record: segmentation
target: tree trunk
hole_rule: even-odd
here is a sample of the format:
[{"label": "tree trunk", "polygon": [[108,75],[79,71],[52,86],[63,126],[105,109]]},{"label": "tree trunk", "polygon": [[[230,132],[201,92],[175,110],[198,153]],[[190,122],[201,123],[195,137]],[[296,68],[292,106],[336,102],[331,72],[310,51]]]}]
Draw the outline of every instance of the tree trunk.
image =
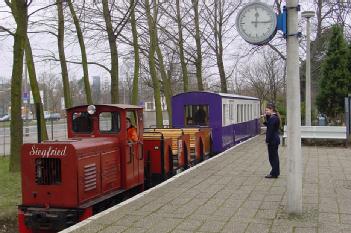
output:
[{"label": "tree trunk", "polygon": [[202,79],[202,54],[200,36],[199,18],[198,5],[198,0],[191,0],[194,12],[195,33],[196,49],[196,51],[197,55],[195,63],[196,69],[196,73],[198,89],[199,91],[203,91],[204,89]]},{"label": "tree trunk", "polygon": [[157,46],[156,34],[155,30],[156,26],[156,23],[151,15],[150,5],[149,0],[145,0],[145,5],[147,17],[149,33],[150,40],[149,57],[149,65],[150,73],[152,80],[154,92],[155,105],[156,111],[156,126],[158,127],[162,127],[163,125],[163,121],[161,103],[160,85],[159,80],[157,77],[156,65],[155,60],[155,54]]},{"label": "tree trunk", "polygon": [[223,59],[223,46],[222,25],[223,19],[222,4],[221,6],[222,1],[220,0],[219,2],[215,1],[214,4],[215,9],[214,24],[214,30],[216,46],[216,56],[217,64],[219,72],[221,85],[221,91],[222,93],[226,93],[228,92],[227,88],[227,84],[224,66]]},{"label": "tree trunk", "polygon": [[64,92],[64,96],[65,108],[69,108],[73,106],[72,99],[68,75],[67,63],[66,62],[64,44],[64,19],[63,8],[62,3],[63,5],[63,0],[57,0],[58,22],[58,50],[61,68],[62,80]]},{"label": "tree trunk", "polygon": [[[131,17],[131,23],[133,39],[134,59],[134,72],[133,81],[132,100],[132,104],[137,105],[138,103],[138,92],[139,72],[140,60],[139,51],[138,34],[137,30],[135,14],[135,6],[132,6]],[[131,3],[131,4],[135,5],[134,0],[132,0]]]},{"label": "tree trunk", "polygon": [[83,78],[86,96],[86,100],[88,105],[93,104],[93,102],[91,92],[90,81],[89,83],[88,65],[86,51],[83,35],[78,18],[74,9],[72,2],[72,0],[67,0],[68,5],[74,22],[77,33],[77,35],[81,51],[82,58]]},{"label": "tree trunk", "polygon": [[180,6],[179,1],[181,0],[176,0],[177,16],[178,33],[178,37],[179,53],[182,71],[183,79],[183,88],[184,92],[185,92],[189,91],[189,81],[187,68],[185,60],[184,51],[183,39],[182,28],[182,24],[180,12]]},{"label": "tree trunk", "polygon": [[119,90],[118,83],[119,79],[118,74],[118,54],[116,42],[116,37],[114,34],[113,26],[112,25],[111,16],[108,3],[108,0],[102,0],[103,8],[103,14],[106,26],[106,30],[107,32],[110,50],[111,60],[111,103],[115,104],[119,102]]},{"label": "tree trunk", "polygon": [[[166,102],[167,110],[169,118],[169,126],[173,125],[172,124],[172,107],[171,103],[172,91],[171,86],[170,77],[168,77],[164,63],[163,56],[160,48],[158,44],[158,40],[156,35],[157,50],[156,48],[156,51],[159,62],[160,71],[163,84],[163,88]],[[156,33],[157,33],[157,29],[155,28]]]},{"label": "tree trunk", "polygon": [[27,27],[28,23],[27,18],[28,13],[27,10],[27,2],[24,0],[13,0],[11,4],[11,9],[17,25],[16,31],[14,37],[13,64],[12,68],[11,89],[11,112],[10,133],[11,137],[10,148],[10,159],[9,168],[10,172],[14,172],[19,171],[20,167],[20,159],[21,147],[23,143],[23,124],[21,111],[22,99],[22,92],[21,94],[22,86],[23,62],[24,50],[26,41],[27,33]]},{"label": "tree trunk", "polygon": [[[32,90],[34,103],[42,103],[41,97],[40,95],[39,86],[37,80],[35,66],[30,42],[28,37],[26,38],[25,55],[29,77],[31,89]],[[40,116],[35,117],[40,117],[41,121],[41,125],[40,126],[43,140],[47,140],[48,136],[45,122],[43,109],[41,107]]]},{"label": "tree trunk", "polygon": [[317,10],[316,14],[317,20],[317,31],[316,38],[320,38],[322,33],[322,24],[323,18],[322,14],[323,2],[325,1],[321,0],[317,0]]},{"label": "tree trunk", "polygon": [[[172,123],[172,107],[171,102],[172,92],[170,80],[170,77],[168,77],[164,63],[162,52],[159,45],[158,37],[158,33],[156,23],[154,25],[155,38],[156,48],[156,52],[158,59],[159,63],[159,67],[161,75],[163,85],[163,89],[166,102],[167,110],[169,118],[169,124],[171,127]],[[157,19],[158,10],[157,8],[157,4],[154,4],[153,19]]]}]

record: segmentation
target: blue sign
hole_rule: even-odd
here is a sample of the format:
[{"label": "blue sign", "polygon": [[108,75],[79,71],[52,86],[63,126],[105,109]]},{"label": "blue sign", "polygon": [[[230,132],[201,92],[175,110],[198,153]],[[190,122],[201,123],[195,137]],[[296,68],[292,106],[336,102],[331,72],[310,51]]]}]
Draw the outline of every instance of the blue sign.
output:
[{"label": "blue sign", "polygon": [[23,95],[23,100],[27,100],[28,101],[29,100],[29,96],[27,92],[24,92]]},{"label": "blue sign", "polygon": [[285,39],[287,36],[287,9],[285,5],[283,8],[283,12],[281,14],[277,15],[277,30],[279,30],[283,32],[283,35]]}]

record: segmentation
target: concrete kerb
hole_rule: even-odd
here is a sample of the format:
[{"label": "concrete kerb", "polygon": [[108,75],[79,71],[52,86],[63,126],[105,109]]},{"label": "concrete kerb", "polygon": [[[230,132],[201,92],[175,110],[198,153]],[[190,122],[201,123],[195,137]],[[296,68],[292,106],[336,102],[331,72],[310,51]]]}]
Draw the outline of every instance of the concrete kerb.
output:
[{"label": "concrete kerb", "polygon": [[176,175],[156,186],[151,188],[124,201],[119,204],[116,205],[97,214],[92,216],[87,219],[61,231],[58,233],[69,233],[74,231],[86,225],[91,222],[100,218],[120,208],[121,207],[126,205],[132,202],[165,185],[190,172],[201,167],[202,166],[210,162],[219,158],[225,154],[226,153],[231,151],[247,142],[248,142],[260,135],[256,135],[256,136],[249,139],[230,148],[209,159],[186,170]]}]

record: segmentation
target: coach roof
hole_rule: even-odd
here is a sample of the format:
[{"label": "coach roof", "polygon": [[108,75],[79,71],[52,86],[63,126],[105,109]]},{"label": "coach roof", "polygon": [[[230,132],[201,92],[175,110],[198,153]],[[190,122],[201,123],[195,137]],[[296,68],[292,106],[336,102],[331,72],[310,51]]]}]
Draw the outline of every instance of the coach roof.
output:
[{"label": "coach roof", "polygon": [[[144,108],[136,105],[120,104],[96,104],[98,105],[93,105],[96,106],[98,108],[99,106],[104,107],[112,107],[122,109],[142,109]],[[88,107],[90,105],[78,105],[80,106],[76,106],[69,108],[65,109],[68,111],[75,109],[80,108]]]},{"label": "coach roof", "polygon": [[258,98],[254,97],[239,95],[235,94],[223,93],[219,93],[208,91],[189,91],[191,92],[180,93],[174,96],[172,97],[174,97],[186,94],[190,94],[194,93],[194,94],[198,93],[207,94],[218,95],[225,98],[235,98],[242,99],[255,100],[259,100]]}]

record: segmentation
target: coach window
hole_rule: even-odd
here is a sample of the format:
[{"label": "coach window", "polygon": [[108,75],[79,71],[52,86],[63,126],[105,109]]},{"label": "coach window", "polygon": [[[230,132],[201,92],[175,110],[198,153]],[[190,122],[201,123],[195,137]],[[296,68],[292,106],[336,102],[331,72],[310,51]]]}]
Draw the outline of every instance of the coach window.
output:
[{"label": "coach window", "polygon": [[252,117],[253,115],[252,109],[253,111],[252,106],[252,104],[250,104],[250,120],[251,120],[254,118]]},{"label": "coach window", "polygon": [[186,105],[185,108],[185,126],[207,126],[209,125],[208,120],[209,122],[209,105]]},{"label": "coach window", "polygon": [[77,133],[91,133],[92,131],[92,127],[93,123],[92,122],[92,118],[90,114],[87,113],[89,112],[74,112],[72,116],[73,119],[72,120],[73,131]]},{"label": "coach window", "polygon": [[243,120],[244,122],[247,121],[247,108],[245,103],[244,106],[244,119]]},{"label": "coach window", "polygon": [[114,133],[119,132],[120,128],[120,116],[118,112],[101,112],[99,115],[99,128],[100,132],[105,133]]},{"label": "coach window", "polygon": [[237,123],[240,123],[241,121],[241,115],[240,110],[241,112],[241,107],[239,103],[237,106]]}]

